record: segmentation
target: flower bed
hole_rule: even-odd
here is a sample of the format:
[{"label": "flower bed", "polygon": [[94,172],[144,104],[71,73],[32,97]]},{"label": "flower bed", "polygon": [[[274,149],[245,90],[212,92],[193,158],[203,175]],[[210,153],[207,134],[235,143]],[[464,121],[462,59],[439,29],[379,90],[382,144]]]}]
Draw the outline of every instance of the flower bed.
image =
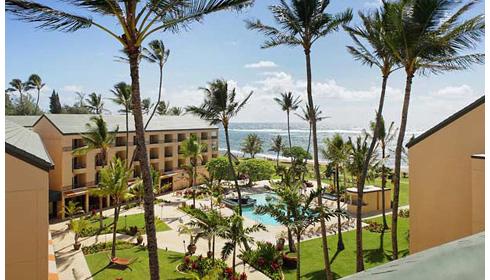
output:
[{"label": "flower bed", "polygon": [[384,229],[383,228],[383,224],[373,221],[366,220],[368,221],[363,221],[368,224],[368,225],[363,228],[371,232],[376,233],[382,233]]},{"label": "flower bed", "polygon": [[[82,246],[82,251],[84,255],[94,254],[99,252],[111,250],[112,246],[112,242],[108,242],[104,243],[97,243],[89,246],[83,247]],[[118,240],[117,242],[116,240],[116,248],[119,250],[132,248],[136,246],[136,244],[125,241]]]},{"label": "flower bed", "polygon": [[279,280],[284,278],[282,271],[282,266],[283,264],[281,252],[276,249],[276,246],[269,242],[257,242],[257,248],[253,250],[244,251],[240,258],[251,266],[260,271],[266,275],[273,280]]},{"label": "flower bed", "polygon": [[188,274],[196,276],[200,279],[204,277],[208,277],[209,279],[224,280],[247,280],[246,274],[237,274],[233,275],[233,271],[232,268],[226,266],[225,260],[217,259],[213,260],[212,258],[205,258],[201,256],[193,257],[189,256],[185,256],[182,263],[177,266],[177,271],[178,271],[184,274]]}]

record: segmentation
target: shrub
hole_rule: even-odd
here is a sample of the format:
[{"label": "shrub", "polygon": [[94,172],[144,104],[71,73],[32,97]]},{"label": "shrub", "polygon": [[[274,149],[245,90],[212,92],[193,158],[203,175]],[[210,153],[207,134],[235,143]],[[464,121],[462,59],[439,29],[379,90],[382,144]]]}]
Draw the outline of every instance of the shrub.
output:
[{"label": "shrub", "polygon": [[383,231],[383,225],[379,223],[374,221],[368,221],[363,221],[368,224],[368,225],[363,228],[371,232],[378,233],[382,233]]},{"label": "shrub", "polygon": [[[205,258],[201,256],[194,257],[188,256],[183,257],[183,263],[179,265],[179,270],[183,272],[194,274],[199,276],[199,280],[200,279],[206,276],[215,275],[215,274],[220,275],[217,279],[224,279],[225,271],[227,266],[225,261],[220,259],[215,259],[213,264],[212,258]],[[215,272],[218,271],[218,273]]]},{"label": "shrub", "polygon": [[246,262],[255,268],[259,270],[274,280],[281,279],[281,275],[282,273],[281,269],[282,265],[282,258],[281,254],[272,243],[268,242],[261,242],[259,241],[255,250],[243,251],[241,258]]},{"label": "shrub", "polygon": [[403,209],[399,210],[399,217],[405,218],[409,218],[409,209]]},{"label": "shrub", "polygon": [[[84,255],[94,254],[99,252],[111,250],[112,246],[112,242],[109,242],[105,243],[97,243],[89,246],[83,247],[82,246],[82,251]],[[126,241],[118,240],[116,242],[116,248],[119,250],[132,248],[137,245]]]},{"label": "shrub", "polygon": [[261,180],[270,180],[275,171],[273,163],[267,160],[259,159],[249,159],[247,160],[242,160],[239,164],[237,168],[238,172],[242,175],[247,176],[249,180],[248,185],[251,186],[253,182]]},{"label": "shrub", "polygon": [[207,162],[206,167],[207,171],[209,172],[209,176],[219,181],[224,180],[232,180],[233,178],[231,170],[229,166],[229,163],[227,158],[223,156],[215,158],[214,158]]}]

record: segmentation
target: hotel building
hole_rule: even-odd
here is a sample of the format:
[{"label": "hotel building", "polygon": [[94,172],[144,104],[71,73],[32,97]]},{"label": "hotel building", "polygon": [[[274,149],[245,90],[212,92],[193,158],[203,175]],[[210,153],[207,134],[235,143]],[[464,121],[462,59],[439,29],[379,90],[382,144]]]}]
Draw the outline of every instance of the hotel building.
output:
[{"label": "hotel building", "polygon": [[[89,190],[97,185],[99,173],[103,163],[100,150],[91,151],[84,155],[74,155],[73,151],[85,145],[81,135],[87,131],[87,124],[94,115],[76,114],[46,114],[40,117],[8,117],[7,119],[32,130],[39,135],[54,166],[49,172],[49,218],[64,218],[63,208],[69,200],[77,201],[87,212],[100,207],[98,198],[90,194]],[[206,171],[203,167],[209,159],[218,157],[218,127],[210,126],[207,122],[195,117],[187,116],[154,116],[146,129],[145,138],[148,155],[151,167],[161,173],[160,184],[170,184],[172,190],[185,188],[188,184],[188,180],[181,166],[190,163],[180,152],[180,144],[191,135],[196,135],[206,148],[199,163],[198,172],[202,174]],[[129,144],[128,155],[130,161],[135,150],[135,134],[133,116],[129,117],[128,131],[129,138],[126,134],[126,124],[124,115],[108,115],[104,117],[110,131],[117,131],[114,143],[109,149],[107,155],[108,161],[115,157],[126,159],[126,144]],[[141,176],[141,170],[139,162],[136,158],[133,164],[131,181]],[[109,207],[111,203],[109,198],[103,200],[102,208]]]}]

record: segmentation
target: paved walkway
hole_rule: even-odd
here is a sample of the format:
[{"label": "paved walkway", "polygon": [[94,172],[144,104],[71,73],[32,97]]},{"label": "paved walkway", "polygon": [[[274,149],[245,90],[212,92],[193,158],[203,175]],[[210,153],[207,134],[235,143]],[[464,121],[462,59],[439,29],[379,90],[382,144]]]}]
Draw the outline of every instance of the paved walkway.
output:
[{"label": "paved walkway", "polygon": [[[49,226],[53,237],[56,258],[60,279],[65,280],[72,280],[91,279],[91,274],[83,254],[81,250],[77,251],[73,251],[74,234],[67,230],[67,221]],[[188,205],[192,204],[192,200],[188,200],[171,194],[167,194],[158,198],[172,202],[170,203],[162,203],[154,206],[155,212],[155,216],[162,219],[172,229],[164,232],[157,232],[157,236],[158,248],[183,253],[185,253],[186,249],[184,244],[189,245],[189,236],[179,234],[178,230],[181,225],[190,221],[191,217],[177,208],[183,201]],[[251,234],[256,241],[266,241],[275,243],[277,237],[286,232],[286,228],[282,226],[267,225],[268,231]],[[249,279],[256,280],[269,279],[265,275],[258,271],[247,265],[244,266],[241,260],[237,258],[237,271],[241,273],[243,271],[248,275]],[[88,246],[100,242],[110,242],[112,239],[112,234],[103,234],[105,235],[94,236],[81,239],[82,246]],[[207,240],[202,239],[197,242],[197,255],[206,255],[208,248],[208,244]],[[319,231],[314,229],[319,228],[319,225],[313,225],[310,231],[306,232],[304,240],[318,238],[320,237]],[[264,181],[258,183],[258,187],[249,190],[244,189],[243,194],[251,194],[264,191],[264,187],[269,183]],[[128,210],[121,209],[121,216],[141,213],[145,210],[139,206]],[[220,250],[226,241],[220,238],[216,238],[217,257],[219,257]],[[337,234],[332,230],[336,228],[337,219],[333,219],[328,222],[327,228],[333,229],[327,234]],[[135,237],[121,234],[117,234],[117,239],[135,242]],[[196,200],[197,207],[209,207],[210,202],[207,200]],[[244,222],[245,226],[250,226],[257,223],[256,222],[244,216]],[[232,210],[227,208],[221,208],[220,211],[225,216],[232,215]],[[104,210],[104,216],[113,216],[113,209]],[[336,207],[335,202],[326,200],[325,203],[330,207]],[[231,257],[227,259],[227,263],[231,266],[232,261]],[[350,219],[352,225],[356,220]],[[344,230],[351,230],[347,228]]]}]

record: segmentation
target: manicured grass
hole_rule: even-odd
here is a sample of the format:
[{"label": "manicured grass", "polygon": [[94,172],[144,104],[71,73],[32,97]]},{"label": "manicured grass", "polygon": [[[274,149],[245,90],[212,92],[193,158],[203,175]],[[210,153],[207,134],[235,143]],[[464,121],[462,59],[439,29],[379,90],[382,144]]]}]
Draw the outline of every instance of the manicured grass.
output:
[{"label": "manicured grass", "polygon": [[[123,233],[125,228],[129,228],[131,226],[137,226],[144,234],[145,228],[144,213],[128,215],[120,215],[118,222],[117,231]],[[90,232],[91,234],[97,232],[99,228],[99,218],[98,214],[90,219],[90,222],[88,226],[87,232]],[[112,232],[113,217],[107,217],[103,219],[104,228],[102,233],[108,233]],[[170,227],[164,222],[158,219],[155,219],[156,232],[170,230]]]},{"label": "manicured grass", "polygon": [[[356,246],[355,231],[353,230],[342,234],[343,238],[345,249],[336,255],[337,240],[337,236],[328,236],[329,254],[332,266],[332,270],[336,279],[355,273]],[[366,269],[383,264],[389,261],[392,254],[391,245],[391,233],[389,230],[382,235],[381,233],[375,233],[363,230],[363,246],[365,266]],[[323,258],[322,247],[320,238],[301,242],[301,269],[302,279],[324,279],[323,274]],[[409,227],[408,218],[399,218],[398,243],[400,256],[404,256],[408,254],[408,229]],[[296,269],[284,271],[286,279],[296,279]],[[382,224],[382,219],[377,217],[374,221]],[[390,225],[391,216],[388,216],[388,222]]]},{"label": "manicured grass", "polygon": [[[130,267],[123,270],[113,267],[106,267],[108,263],[107,255],[111,252],[101,252],[94,254],[85,256],[88,265],[94,280],[113,280],[119,278],[137,280],[149,279],[148,251],[139,247],[135,247],[130,249],[117,250],[117,257],[130,258],[137,257],[138,259]],[[191,279],[176,271],[176,266],[181,263],[184,256],[183,254],[159,249],[158,252],[159,257],[160,275],[161,279],[169,279],[173,280],[180,279]]]}]

